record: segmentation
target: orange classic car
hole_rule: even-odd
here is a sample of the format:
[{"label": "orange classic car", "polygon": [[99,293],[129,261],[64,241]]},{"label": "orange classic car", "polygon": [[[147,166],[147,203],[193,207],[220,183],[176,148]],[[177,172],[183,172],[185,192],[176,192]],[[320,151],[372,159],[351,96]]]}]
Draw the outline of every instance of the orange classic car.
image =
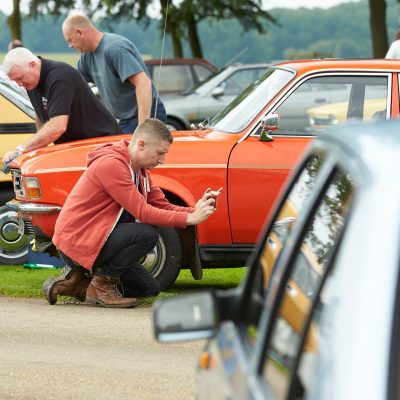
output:
[{"label": "orange classic car", "polygon": [[[365,119],[364,109],[370,98],[386,99],[380,114],[386,118],[399,117],[399,86],[400,60],[363,60],[309,60],[279,63],[271,67],[219,114],[201,124],[196,131],[174,131],[174,142],[164,164],[152,170],[153,179],[172,203],[183,205],[193,205],[207,187],[217,188],[223,186],[224,190],[218,201],[218,210],[210,219],[196,227],[184,229],[161,228],[159,243],[143,262],[165,289],[173,283],[182,267],[190,268],[195,279],[201,279],[203,267],[241,266],[256,242],[264,220],[292,168],[314,136],[322,131],[311,126],[307,110],[322,104],[347,103],[346,120]],[[120,140],[120,137],[99,138],[44,148],[19,157],[11,165],[16,199],[7,204],[18,211],[21,230],[36,237],[37,246],[50,252],[54,224],[68,194],[85,168],[87,152],[108,141]]]}]

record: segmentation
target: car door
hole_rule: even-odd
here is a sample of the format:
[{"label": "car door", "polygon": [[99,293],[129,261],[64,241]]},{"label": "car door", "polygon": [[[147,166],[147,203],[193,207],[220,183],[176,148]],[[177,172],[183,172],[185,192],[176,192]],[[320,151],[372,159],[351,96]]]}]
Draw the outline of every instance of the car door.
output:
[{"label": "car door", "polygon": [[[258,335],[264,324],[265,314],[265,298],[271,284],[271,275],[276,263],[281,257],[281,251],[285,247],[293,229],[307,208],[327,159],[322,155],[318,155],[305,161],[300,171],[295,178],[285,198],[281,203],[270,227],[262,236],[261,243],[252,262],[244,285],[242,298],[235,308],[239,314],[236,318],[234,323],[230,321],[221,325],[218,330],[218,336],[210,343],[209,351],[215,358],[215,365],[221,365],[226,366],[223,373],[220,368],[200,371],[198,387],[202,389],[199,399],[218,398],[229,398],[225,393],[240,393],[237,398],[251,398],[249,393],[255,389],[253,383],[256,376],[259,381],[260,377],[255,367],[254,361],[257,357],[263,339]],[[219,384],[210,384],[216,382]]]},{"label": "car door", "polygon": [[[383,113],[383,118],[393,117],[392,94],[394,88],[391,74],[349,74],[332,72],[304,78],[274,104],[271,110],[280,116],[279,129],[272,133],[273,140],[268,142],[260,141],[260,129],[254,129],[253,133],[236,145],[232,151],[229,161],[228,172],[228,199],[233,243],[255,243],[265,219],[290,172],[303,153],[305,148],[320,131],[338,123],[338,120],[372,119],[374,114]],[[311,107],[316,96],[307,97],[311,93],[325,93],[327,102],[323,107],[331,107],[328,111],[315,111],[316,107]],[[396,105],[398,114],[398,100]]]},{"label": "car door", "polygon": [[[252,262],[244,287],[241,302],[237,307],[241,314],[235,327],[226,324],[221,332],[225,338],[217,337],[218,343],[222,345],[220,352],[222,359],[229,357],[234,368],[227,373],[232,393],[240,393],[239,398],[249,398],[257,392],[258,398],[279,399],[300,399],[306,394],[314,375],[320,334],[318,316],[322,291],[331,273],[331,261],[338,247],[351,211],[356,192],[356,184],[346,169],[338,166],[335,159],[321,151],[316,151],[303,165],[274,215],[268,230],[262,237],[260,246]],[[244,353],[247,361],[241,361]]]},{"label": "car door", "polygon": [[[0,167],[3,167],[2,159],[5,153],[16,148],[16,146],[27,141],[36,130],[35,119],[35,114],[26,93],[22,89],[15,85],[10,81],[4,81],[0,78],[0,107],[1,111],[0,122],[0,138],[2,143],[0,153]],[[0,173],[0,181],[11,181],[11,176]]]},{"label": "car door", "polygon": [[[313,352],[317,349],[318,326],[309,322],[329,271],[330,262],[344,230],[354,197],[355,185],[347,172],[337,167],[331,157],[317,151],[304,162],[276,211],[267,231],[262,236],[260,246],[252,259],[249,272],[242,291],[243,295],[237,307],[239,315],[235,317],[235,323],[230,322],[223,324],[216,339],[219,349],[216,365],[226,365],[225,376],[229,380],[217,392],[226,393],[228,384],[231,392],[238,394],[238,398],[253,398],[286,399],[290,390],[300,391],[307,382],[307,371],[299,377],[293,374],[296,368],[296,358],[303,346],[311,354],[307,369],[313,368]],[[209,371],[202,379],[215,380],[215,373]],[[303,331],[308,329],[311,333],[309,339],[304,343]],[[214,345],[211,353],[217,354]]]},{"label": "car door", "polygon": [[199,102],[197,112],[197,120],[201,121],[215,116],[220,111],[233,101],[239,94],[258,78],[261,74],[265,72],[265,67],[251,67],[247,68],[242,68],[234,71],[214,88],[206,94],[202,96]]},{"label": "car door", "polygon": [[[311,389],[316,372],[316,363],[320,348],[321,330],[319,317],[327,305],[321,294],[331,275],[331,262],[334,254],[338,249],[339,243],[350,214],[356,188],[354,181],[345,169],[327,166],[324,183],[310,198],[312,204],[316,198],[315,194],[319,195],[316,202],[309,209],[309,215],[299,218],[298,225],[290,232],[293,245],[282,250],[280,267],[278,259],[271,278],[264,308],[260,318],[258,341],[263,348],[257,356],[261,381],[265,382],[265,389],[274,399],[305,398]],[[272,252],[270,243],[265,249],[264,258]],[[271,284],[272,280],[278,282],[274,288]]]}]

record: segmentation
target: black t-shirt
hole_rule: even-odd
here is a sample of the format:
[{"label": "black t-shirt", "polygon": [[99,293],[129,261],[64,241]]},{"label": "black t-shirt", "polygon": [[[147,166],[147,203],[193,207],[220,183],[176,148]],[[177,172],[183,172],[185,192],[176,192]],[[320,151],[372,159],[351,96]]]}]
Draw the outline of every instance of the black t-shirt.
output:
[{"label": "black t-shirt", "polygon": [[62,115],[68,115],[69,117],[67,128],[63,135],[54,142],[59,143],[88,138],[103,136],[122,134],[122,130],[114,117],[94,94],[86,82],[78,71],[66,63],[44,59],[40,59],[42,63],[41,68],[39,84],[34,90],[28,91],[28,94],[37,116],[42,123],[46,123],[51,118]]}]

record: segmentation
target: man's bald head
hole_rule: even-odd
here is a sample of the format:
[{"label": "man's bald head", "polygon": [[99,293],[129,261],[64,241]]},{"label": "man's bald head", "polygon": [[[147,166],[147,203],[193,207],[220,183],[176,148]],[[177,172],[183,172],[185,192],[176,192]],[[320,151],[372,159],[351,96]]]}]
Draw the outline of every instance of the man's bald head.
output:
[{"label": "man's bald head", "polygon": [[94,28],[94,26],[86,15],[82,13],[74,13],[67,17],[64,21],[62,27],[63,33],[65,29],[67,31],[73,31],[77,29],[75,28]]},{"label": "man's bald head", "polygon": [[73,13],[64,20],[62,27],[63,35],[70,48],[74,48],[78,51],[82,53],[95,51],[103,35],[103,33],[97,30],[88,17],[82,13]]}]

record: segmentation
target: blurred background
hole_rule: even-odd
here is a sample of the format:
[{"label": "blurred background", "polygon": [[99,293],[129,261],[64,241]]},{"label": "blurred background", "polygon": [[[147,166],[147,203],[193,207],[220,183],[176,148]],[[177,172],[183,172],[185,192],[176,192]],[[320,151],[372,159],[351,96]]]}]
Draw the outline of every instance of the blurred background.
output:
[{"label": "blurred background", "polygon": [[[284,2],[276,0],[169,0],[168,5],[164,57],[202,57],[219,68],[235,62],[245,63],[264,62],[288,59],[329,57],[350,58],[383,58],[399,26],[400,4],[398,0],[326,0],[322,1],[308,0],[289,0]],[[133,0],[63,0],[49,2],[45,0],[1,0],[0,5],[0,64],[11,38],[21,39],[26,47],[41,55],[52,53],[51,58],[63,60],[75,65],[79,54],[68,48],[61,34],[61,25],[66,14],[74,10],[82,10],[95,19],[100,29],[120,34],[132,40],[146,58],[160,58],[163,33],[168,0],[141,1]]]}]

